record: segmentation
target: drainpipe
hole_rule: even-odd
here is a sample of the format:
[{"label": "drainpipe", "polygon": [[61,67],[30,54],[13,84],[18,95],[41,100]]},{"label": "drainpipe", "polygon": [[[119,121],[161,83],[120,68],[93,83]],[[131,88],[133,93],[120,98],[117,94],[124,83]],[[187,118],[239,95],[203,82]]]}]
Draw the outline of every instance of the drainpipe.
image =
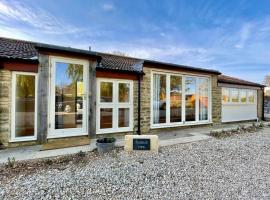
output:
[{"label": "drainpipe", "polygon": [[141,78],[142,74],[138,74],[137,76],[138,80],[138,127],[137,134],[140,135],[141,135]]},{"label": "drainpipe", "polygon": [[262,88],[263,93],[263,97],[262,101],[263,99],[262,106],[262,120],[264,121],[265,120],[264,111],[265,95],[264,88]]}]

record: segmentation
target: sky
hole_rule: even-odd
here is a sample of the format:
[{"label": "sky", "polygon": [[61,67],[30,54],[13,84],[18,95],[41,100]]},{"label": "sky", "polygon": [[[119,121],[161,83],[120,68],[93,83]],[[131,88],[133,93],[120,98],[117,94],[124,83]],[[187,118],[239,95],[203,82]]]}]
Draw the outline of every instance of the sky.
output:
[{"label": "sky", "polygon": [[75,0],[22,0],[18,1],[8,0],[0,0],[0,36],[47,43],[83,49],[89,49],[89,45],[93,51],[99,51],[111,53],[119,51],[131,56],[179,64],[218,70],[224,74],[256,82],[262,83],[265,75],[270,74],[270,0],[264,0],[146,0],[138,0],[134,1],[122,0]]}]

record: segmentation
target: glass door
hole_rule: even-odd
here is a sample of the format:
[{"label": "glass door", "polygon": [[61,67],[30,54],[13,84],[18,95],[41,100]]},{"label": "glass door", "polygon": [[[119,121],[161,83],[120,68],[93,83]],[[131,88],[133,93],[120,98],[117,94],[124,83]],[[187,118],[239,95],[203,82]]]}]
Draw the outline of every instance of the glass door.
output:
[{"label": "glass door", "polygon": [[50,129],[48,137],[50,138],[65,137],[81,135],[87,135],[87,121],[88,87],[87,89],[88,78],[87,74],[88,70],[88,63],[80,60],[71,59],[55,58],[51,58],[51,90],[50,113],[51,113],[50,120],[49,129]]}]

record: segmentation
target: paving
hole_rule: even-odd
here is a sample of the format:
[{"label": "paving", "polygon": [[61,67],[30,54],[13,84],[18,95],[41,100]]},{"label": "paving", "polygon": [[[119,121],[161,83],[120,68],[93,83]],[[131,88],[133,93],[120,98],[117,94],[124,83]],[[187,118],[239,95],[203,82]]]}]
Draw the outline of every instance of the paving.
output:
[{"label": "paving", "polygon": [[[3,150],[0,150],[0,163],[6,163],[8,158],[14,158],[18,161],[23,160],[27,160],[41,158],[51,157],[77,153],[77,152],[81,151],[86,152],[92,151],[96,148],[95,144],[96,140],[91,140],[90,145],[79,146],[59,149],[47,150],[42,150],[42,146],[40,145],[33,146],[27,147],[11,148]],[[211,130],[215,130],[220,129],[237,127],[240,124],[238,123],[234,124],[223,125],[212,127],[214,126],[205,127],[184,129],[180,130],[166,131],[158,133],[160,146],[166,146],[193,142],[210,139],[212,137],[209,134]],[[117,137],[116,146],[120,147],[124,147],[124,137]],[[250,124],[252,123],[241,123],[241,125]]]}]

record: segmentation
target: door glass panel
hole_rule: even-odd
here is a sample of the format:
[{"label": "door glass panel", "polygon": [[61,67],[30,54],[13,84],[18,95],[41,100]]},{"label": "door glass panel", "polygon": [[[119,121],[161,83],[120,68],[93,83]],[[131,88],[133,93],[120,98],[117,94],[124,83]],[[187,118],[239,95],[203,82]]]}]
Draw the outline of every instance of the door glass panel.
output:
[{"label": "door glass panel", "polygon": [[83,106],[83,96],[85,92],[84,90],[83,77],[83,65],[58,62],[56,62],[55,67],[56,67],[55,82],[55,129],[82,128]]},{"label": "door glass panel", "polygon": [[181,110],[182,104],[182,77],[180,76],[171,76],[170,79],[170,122],[181,122],[182,120],[181,112],[183,111]]},{"label": "door glass panel", "polygon": [[208,79],[204,78],[199,78],[199,96],[199,120],[208,120],[208,88],[209,82],[208,84]]},{"label": "door glass panel", "polygon": [[186,77],[185,80],[185,93],[186,91],[185,100],[185,111],[186,121],[195,121],[196,119],[195,115],[196,109],[196,78],[194,77]]},{"label": "door glass panel", "polygon": [[156,124],[162,123],[166,123],[166,75],[160,74],[154,74],[153,79],[153,123]]},{"label": "door glass panel", "polygon": [[128,83],[119,83],[119,102],[129,102],[130,90],[130,84]]},{"label": "door glass panel", "polygon": [[112,102],[113,100],[113,83],[111,82],[101,82],[100,85],[100,102]]},{"label": "door glass panel", "polygon": [[129,127],[129,108],[119,108],[118,113],[118,127]]},{"label": "door glass panel", "polygon": [[16,83],[15,112],[15,137],[19,137],[34,136],[35,122],[35,76],[31,75],[16,75]]},{"label": "door glass panel", "polygon": [[113,114],[112,110],[114,109],[110,108],[101,108],[100,111],[100,128],[103,129],[108,128],[112,128],[112,119],[113,121],[112,112]]}]

